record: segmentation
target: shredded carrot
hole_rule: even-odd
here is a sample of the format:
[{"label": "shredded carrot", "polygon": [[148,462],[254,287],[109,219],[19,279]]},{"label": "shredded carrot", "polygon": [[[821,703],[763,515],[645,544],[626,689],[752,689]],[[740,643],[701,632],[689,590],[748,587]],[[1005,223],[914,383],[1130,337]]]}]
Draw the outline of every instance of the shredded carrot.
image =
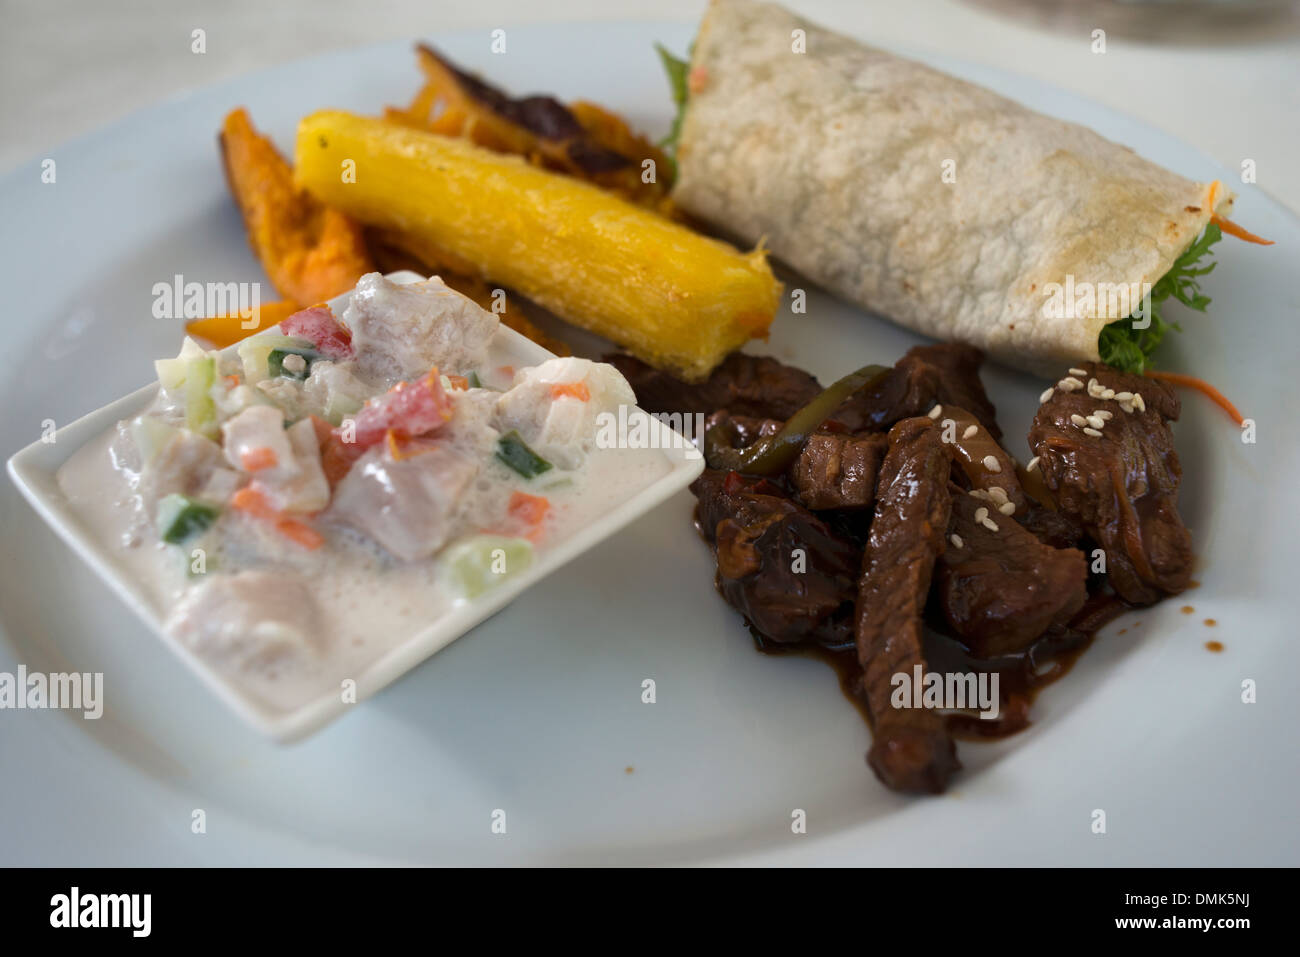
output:
[{"label": "shredded carrot", "polygon": [[550,502],[546,497],[532,495],[516,490],[509,500],[508,511],[511,517],[519,521],[530,529],[525,536],[535,542],[542,534],[542,524],[550,511]]},{"label": "shredded carrot", "polygon": [[1235,223],[1217,215],[1212,215],[1210,222],[1217,224],[1223,232],[1247,242],[1262,245],[1273,245],[1274,241],[1268,240],[1250,232]]},{"label": "shredded carrot", "polygon": [[584,402],[590,401],[590,391],[584,382],[579,382],[557,384],[552,386],[551,393],[553,399],[558,399],[566,397],[572,397]]},{"label": "shredded carrot", "polygon": [[385,433],[385,438],[390,457],[395,461],[402,461],[431,450],[438,444],[434,439],[405,437],[396,430],[388,429]]},{"label": "shredded carrot", "polygon": [[244,471],[253,472],[275,467],[278,463],[278,457],[273,449],[269,447],[258,447],[246,451],[239,457]]},{"label": "shredded carrot", "polygon": [[498,368],[498,372],[507,377],[513,377],[516,369],[511,365],[504,365],[499,367]]},{"label": "shredded carrot", "polygon": [[237,491],[231,500],[232,507],[257,518],[273,522],[275,529],[287,538],[308,549],[318,548],[325,542],[324,537],[316,530],[306,523],[294,518],[286,517],[275,509],[261,490],[254,485],[249,485]]},{"label": "shredded carrot", "polygon": [[231,506],[237,510],[243,511],[257,518],[270,519],[278,517],[276,512],[260,489],[252,484],[238,490],[231,498]]},{"label": "shredded carrot", "polygon": [[458,375],[449,375],[447,377],[453,389],[462,390],[466,390],[470,387],[467,377]]},{"label": "shredded carrot", "polygon": [[233,374],[223,377],[229,387],[234,388],[240,384],[240,376]]},{"label": "shredded carrot", "polygon": [[1187,374],[1150,370],[1146,370],[1145,375],[1151,378],[1194,389],[1205,395],[1222,408],[1233,420],[1239,426],[1243,425],[1244,418],[1232,402],[1225,397],[1218,389],[1202,379]]},{"label": "shredded carrot", "polygon": [[305,523],[295,519],[287,518],[280,518],[275,524],[276,530],[287,538],[304,547],[313,550],[322,546],[325,540],[323,535],[315,529]]}]

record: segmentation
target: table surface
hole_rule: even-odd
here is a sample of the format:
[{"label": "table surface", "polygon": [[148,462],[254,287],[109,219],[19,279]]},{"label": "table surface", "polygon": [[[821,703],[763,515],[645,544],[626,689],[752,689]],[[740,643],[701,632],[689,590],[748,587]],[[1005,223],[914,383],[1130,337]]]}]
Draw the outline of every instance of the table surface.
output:
[{"label": "table surface", "polygon": [[[55,155],[61,144],[150,104],[221,79],[323,51],[403,37],[431,37],[442,31],[502,27],[538,21],[567,21],[637,19],[696,21],[706,4],[702,0],[456,0],[231,0],[218,4],[184,0],[133,0],[126,4],[87,0],[0,0],[0,173],[32,159]],[[951,0],[787,0],[810,19],[861,36],[876,45],[942,53],[997,66],[1086,95],[1172,133],[1237,171],[1245,160],[1254,160],[1258,188],[1300,211],[1300,178],[1293,175],[1300,148],[1300,14],[1234,30],[1230,39],[1218,31],[1193,41],[1152,43],[1126,39],[1118,23],[1108,24],[1105,14],[1069,25],[1048,25]],[[193,30],[206,31],[206,53],[191,52]],[[1094,29],[1107,30],[1105,53],[1093,53]]]}]

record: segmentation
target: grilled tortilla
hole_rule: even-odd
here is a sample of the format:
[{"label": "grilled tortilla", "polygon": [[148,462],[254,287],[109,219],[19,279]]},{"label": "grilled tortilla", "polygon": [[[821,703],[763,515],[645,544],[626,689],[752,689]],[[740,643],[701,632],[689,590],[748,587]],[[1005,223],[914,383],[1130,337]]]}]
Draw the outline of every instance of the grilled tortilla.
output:
[{"label": "grilled tortilla", "polygon": [[1131,315],[1141,297],[1141,283],[1154,284],[1203,230],[1214,212],[1227,216],[1233,197],[1221,184],[1191,182],[1080,126],[1038,114],[993,92],[809,24],[778,6],[746,0],[712,0],[693,49],[689,99],[677,155],[680,173],[672,196],[685,211],[752,245],[763,240],[777,257],[840,297],[934,338],[970,343],[1017,367],[1055,373],[1065,363],[1097,359],[1101,327]]}]

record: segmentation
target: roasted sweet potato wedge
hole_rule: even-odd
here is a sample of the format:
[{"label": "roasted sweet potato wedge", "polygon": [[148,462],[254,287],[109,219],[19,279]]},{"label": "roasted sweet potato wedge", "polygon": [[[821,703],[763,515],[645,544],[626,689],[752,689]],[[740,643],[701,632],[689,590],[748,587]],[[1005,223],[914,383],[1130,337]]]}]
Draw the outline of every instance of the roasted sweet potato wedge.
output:
[{"label": "roasted sweet potato wedge", "polygon": [[375,269],[358,225],[343,213],[328,207],[294,185],[292,169],[270,140],[255,130],[245,109],[239,108],[227,115],[219,137],[222,159],[230,189],[242,213],[249,240],[273,285],[284,299],[303,305],[324,301],[351,288],[362,274]]}]

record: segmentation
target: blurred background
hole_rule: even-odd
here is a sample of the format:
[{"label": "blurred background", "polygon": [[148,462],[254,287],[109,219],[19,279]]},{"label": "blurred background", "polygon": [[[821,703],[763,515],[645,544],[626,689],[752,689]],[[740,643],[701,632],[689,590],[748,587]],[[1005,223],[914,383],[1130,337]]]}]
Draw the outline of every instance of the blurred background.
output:
[{"label": "blurred background", "polygon": [[[1300,180],[1294,175],[1300,155],[1300,14],[1288,0],[790,0],[786,4],[815,20],[901,52],[929,50],[995,66],[1086,95],[1172,133],[1234,169],[1247,157],[1257,163],[1259,188],[1300,211]],[[326,50],[467,28],[493,28],[538,21],[581,21],[629,19],[696,21],[705,0],[335,0],[224,0],[218,3],[186,0],[0,0],[0,172],[134,110],[220,79]],[[206,53],[191,52],[195,29],[205,33]],[[1104,31],[1104,52],[1095,52],[1097,30]],[[536,89],[547,90],[546,76],[537,76]]]}]

